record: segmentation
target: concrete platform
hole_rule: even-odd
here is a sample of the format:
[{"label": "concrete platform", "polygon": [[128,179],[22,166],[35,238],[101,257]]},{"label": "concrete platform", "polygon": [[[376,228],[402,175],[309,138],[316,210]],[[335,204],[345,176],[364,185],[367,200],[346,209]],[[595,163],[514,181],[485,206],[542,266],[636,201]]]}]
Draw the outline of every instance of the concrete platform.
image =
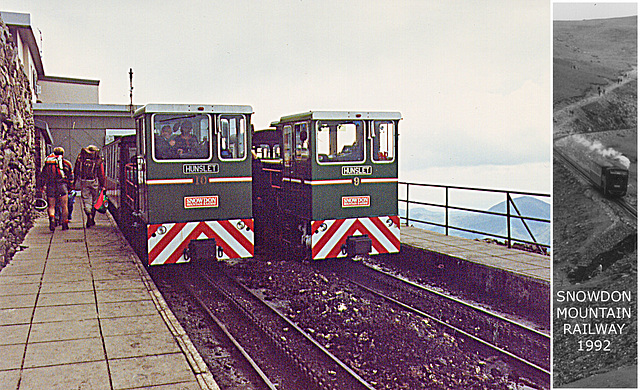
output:
[{"label": "concrete platform", "polygon": [[444,285],[450,283],[466,294],[481,302],[504,305],[504,308],[549,327],[551,257],[508,248],[485,242],[445,235],[413,227],[401,226],[401,233],[402,252],[404,261],[412,262],[419,258],[419,263],[428,268],[431,274],[441,279]]},{"label": "concrete platform", "polygon": [[25,249],[15,254],[14,258],[0,273],[0,387],[4,389],[159,389],[219,389],[210,372],[188,337],[167,306],[153,282],[109,215],[97,215],[95,228],[85,229],[80,210],[76,210],[69,230],[50,233],[46,216],[40,217],[23,242]]},{"label": "concrete platform", "polygon": [[448,255],[490,267],[503,269],[516,274],[536,279],[550,283],[551,274],[550,267],[550,257],[509,248],[474,240],[445,235],[413,227],[401,226],[401,243]]}]

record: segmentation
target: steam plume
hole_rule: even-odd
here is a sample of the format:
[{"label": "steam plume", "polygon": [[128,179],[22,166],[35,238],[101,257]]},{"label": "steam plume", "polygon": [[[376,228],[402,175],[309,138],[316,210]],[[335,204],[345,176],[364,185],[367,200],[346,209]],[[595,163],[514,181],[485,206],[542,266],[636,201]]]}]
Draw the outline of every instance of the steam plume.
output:
[{"label": "steam plume", "polygon": [[620,152],[612,148],[608,148],[604,146],[601,142],[597,140],[591,141],[587,139],[581,135],[573,135],[572,137],[575,142],[585,147],[594,155],[602,157],[606,161],[617,161],[621,165],[627,169],[629,169],[630,165],[630,160]]}]

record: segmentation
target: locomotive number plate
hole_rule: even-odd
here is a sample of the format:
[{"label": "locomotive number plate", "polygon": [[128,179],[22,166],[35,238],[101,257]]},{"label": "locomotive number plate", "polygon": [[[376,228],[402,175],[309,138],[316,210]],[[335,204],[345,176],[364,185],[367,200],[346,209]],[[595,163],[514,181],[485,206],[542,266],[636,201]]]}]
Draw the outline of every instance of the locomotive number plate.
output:
[{"label": "locomotive number plate", "polygon": [[344,196],[346,197],[342,197],[342,206],[343,208],[350,207],[369,207],[370,205],[370,196]]},{"label": "locomotive number plate", "polygon": [[207,163],[203,164],[183,164],[183,174],[197,174],[218,173],[219,171],[219,165],[214,163]]},{"label": "locomotive number plate", "polygon": [[188,197],[184,197],[184,209],[195,208],[213,208],[218,207],[218,196],[192,196]]},{"label": "locomotive number plate", "polygon": [[342,169],[342,176],[359,175],[371,175],[372,173],[372,167],[370,166],[343,166]]}]

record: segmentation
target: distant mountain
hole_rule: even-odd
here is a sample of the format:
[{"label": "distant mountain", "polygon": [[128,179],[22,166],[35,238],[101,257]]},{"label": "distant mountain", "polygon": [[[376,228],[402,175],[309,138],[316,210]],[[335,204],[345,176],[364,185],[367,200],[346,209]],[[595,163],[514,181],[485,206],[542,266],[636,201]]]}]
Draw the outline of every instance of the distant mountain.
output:
[{"label": "distant mountain", "polygon": [[[451,210],[449,216],[449,226],[453,226],[486,233],[507,236],[507,227],[506,216],[489,215],[455,210]],[[550,204],[533,197],[524,196],[513,200],[521,216],[550,220]],[[445,223],[444,209],[437,211],[411,206],[409,215],[411,219],[441,224]],[[537,242],[550,245],[550,223],[525,221]],[[511,237],[533,241],[522,221],[511,217]],[[450,229],[448,234],[471,239],[491,237],[484,234],[477,234]],[[409,222],[412,226],[437,232],[444,233],[444,228],[420,222]],[[506,213],[506,200],[491,207],[487,211],[499,213]],[[513,217],[519,215],[511,204],[510,212]],[[401,219],[406,217],[406,209],[399,209]]]}]

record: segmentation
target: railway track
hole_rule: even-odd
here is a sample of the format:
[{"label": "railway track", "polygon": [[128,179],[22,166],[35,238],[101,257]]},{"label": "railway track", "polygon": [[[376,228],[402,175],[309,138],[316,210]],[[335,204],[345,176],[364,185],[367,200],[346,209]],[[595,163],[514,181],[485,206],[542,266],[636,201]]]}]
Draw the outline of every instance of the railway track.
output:
[{"label": "railway track", "polygon": [[[598,183],[594,183],[587,172],[578,164],[572,159],[561,152],[558,148],[554,147],[554,154],[568,169],[591,185],[598,185]],[[633,219],[637,219],[637,208],[630,204],[622,197],[618,198],[614,198],[608,199],[613,203],[617,205],[622,211]]]},{"label": "railway track", "polygon": [[[194,266],[182,272],[185,287],[211,319],[226,335],[248,364],[254,371],[253,377],[260,378],[259,388],[272,389],[302,388],[309,389],[372,389],[374,388],[317,342],[307,333],[289,320],[261,297],[221,271],[217,265],[213,264],[196,270]],[[234,324],[228,327],[224,324]]]},{"label": "railway track", "polygon": [[434,290],[388,273],[360,262],[346,261],[327,262],[318,265],[320,272],[334,272],[365,290],[413,313],[430,319],[461,336],[472,340],[492,355],[499,355],[518,369],[519,375],[539,384],[549,383],[550,335],[547,333],[496,314],[485,309],[451,297]]}]

